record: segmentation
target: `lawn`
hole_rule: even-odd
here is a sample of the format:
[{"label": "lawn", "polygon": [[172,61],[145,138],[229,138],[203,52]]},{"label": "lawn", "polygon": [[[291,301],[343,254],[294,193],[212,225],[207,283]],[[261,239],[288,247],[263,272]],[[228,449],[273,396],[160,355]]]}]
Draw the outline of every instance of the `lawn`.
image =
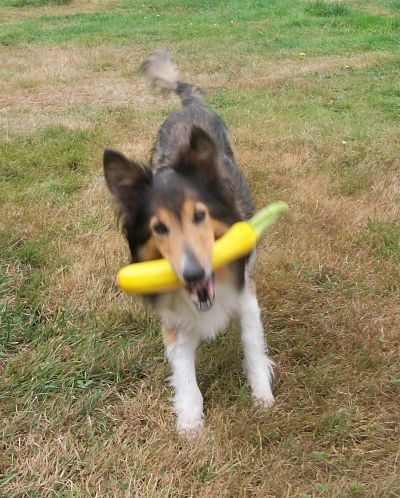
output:
[{"label": "lawn", "polygon": [[[400,0],[350,0],[341,2],[297,0],[160,0],[156,2],[119,0],[0,0],[0,496],[38,498],[179,497],[325,497],[329,498],[400,497],[400,333],[400,84]],[[276,361],[275,406],[267,411],[253,407],[241,368],[241,350],[236,323],[215,342],[202,344],[197,360],[199,386],[205,398],[206,428],[200,439],[188,442],[175,435],[166,362],[157,319],[139,301],[120,292],[115,285],[115,273],[129,258],[102,175],[102,149],[109,145],[146,162],[159,124],[178,105],[177,98],[155,95],[136,72],[141,59],[156,47],[166,47],[176,58],[183,78],[204,88],[209,103],[227,122],[238,162],[247,176],[258,207],[279,198],[289,203],[291,212],[259,244],[256,280],[271,357]]]}]

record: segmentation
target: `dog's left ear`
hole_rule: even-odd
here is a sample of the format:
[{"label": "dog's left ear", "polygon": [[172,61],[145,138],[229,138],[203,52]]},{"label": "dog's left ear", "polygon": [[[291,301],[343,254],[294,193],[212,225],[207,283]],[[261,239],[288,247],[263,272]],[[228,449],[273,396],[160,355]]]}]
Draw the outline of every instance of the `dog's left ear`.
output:
[{"label": "dog's left ear", "polygon": [[191,133],[188,147],[182,150],[178,156],[176,162],[173,167],[177,173],[187,177],[193,177],[197,176],[207,183],[212,183],[220,180],[220,174],[219,157],[216,145],[210,136],[201,128],[193,126]]},{"label": "dog's left ear", "polygon": [[144,192],[152,183],[152,173],[150,169],[136,162],[129,159],[119,152],[109,149],[105,149],[103,158],[104,172],[107,185],[114,196],[118,203],[122,214],[127,213],[133,215]]}]

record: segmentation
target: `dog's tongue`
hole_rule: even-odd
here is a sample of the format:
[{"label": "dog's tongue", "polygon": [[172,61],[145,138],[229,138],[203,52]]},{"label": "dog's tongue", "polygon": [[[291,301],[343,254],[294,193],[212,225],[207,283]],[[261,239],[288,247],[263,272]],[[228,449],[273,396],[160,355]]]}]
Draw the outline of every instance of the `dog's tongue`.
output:
[{"label": "dog's tongue", "polygon": [[209,277],[209,278],[199,283],[193,284],[188,287],[192,301],[196,305],[197,309],[201,311],[205,311],[211,308],[214,303],[215,299],[215,293],[214,286],[213,277]]}]

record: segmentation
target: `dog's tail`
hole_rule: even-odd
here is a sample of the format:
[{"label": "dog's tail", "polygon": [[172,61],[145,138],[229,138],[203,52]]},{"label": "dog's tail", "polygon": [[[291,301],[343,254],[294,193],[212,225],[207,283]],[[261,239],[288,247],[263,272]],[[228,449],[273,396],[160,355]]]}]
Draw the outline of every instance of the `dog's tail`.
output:
[{"label": "dog's tail", "polygon": [[165,50],[161,49],[157,49],[148,57],[144,60],[140,67],[140,71],[149,79],[154,87],[160,91],[166,93],[174,92],[179,96],[183,106],[196,102],[204,103],[204,94],[201,89],[196,86],[182,82],[178,80],[179,71],[176,65]]}]

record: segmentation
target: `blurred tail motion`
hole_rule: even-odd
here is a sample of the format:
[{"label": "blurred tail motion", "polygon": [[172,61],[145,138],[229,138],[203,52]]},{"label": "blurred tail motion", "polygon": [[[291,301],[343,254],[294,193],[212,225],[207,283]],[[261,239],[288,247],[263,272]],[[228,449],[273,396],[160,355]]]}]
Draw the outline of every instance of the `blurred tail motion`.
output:
[{"label": "blurred tail motion", "polygon": [[182,82],[178,80],[179,72],[176,65],[165,50],[161,49],[157,49],[147,58],[143,62],[140,67],[140,70],[150,81],[155,89],[165,93],[175,92],[180,98],[183,106],[189,105],[195,101],[200,101],[204,104],[204,94],[201,89],[194,85]]}]

